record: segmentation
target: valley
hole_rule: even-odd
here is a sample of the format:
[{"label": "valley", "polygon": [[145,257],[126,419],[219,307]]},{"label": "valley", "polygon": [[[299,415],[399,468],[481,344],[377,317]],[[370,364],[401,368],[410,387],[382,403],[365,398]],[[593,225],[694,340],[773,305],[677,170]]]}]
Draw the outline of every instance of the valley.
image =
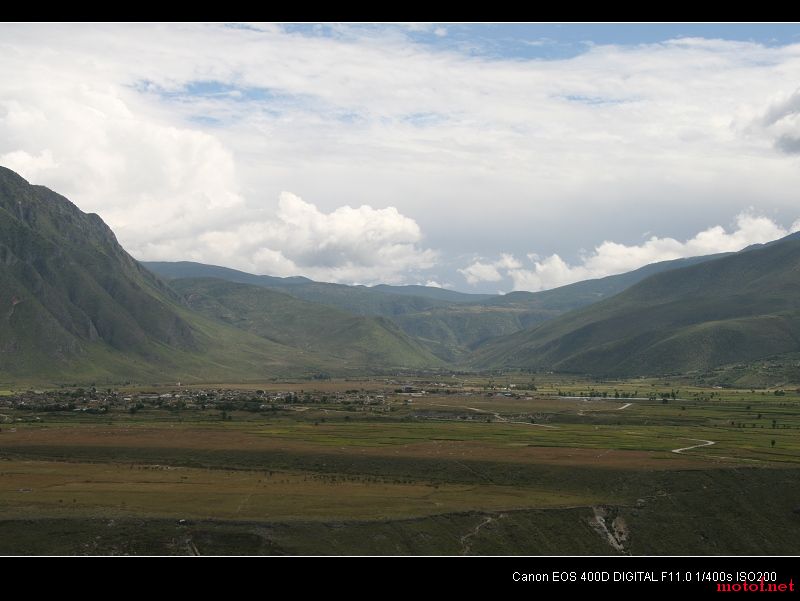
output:
[{"label": "valley", "polygon": [[[124,250],[99,216],[83,213],[63,196],[0,169],[0,555],[420,555],[550,555],[795,554],[800,525],[800,349],[797,345],[800,251],[797,235],[734,252],[655,263],[630,272],[534,293],[470,294],[428,286],[359,286],[259,275],[201,263],[139,263]],[[743,522],[764,535],[744,537],[729,525]]]},{"label": "valley", "polygon": [[[253,386],[132,387],[110,390],[7,391],[0,398],[4,420],[0,434],[0,522],[5,533],[0,553],[313,554],[557,554],[792,553],[798,531],[800,394],[797,390],[755,390],[704,388],[668,380],[597,381],[549,376],[453,377],[443,380],[389,377],[345,380],[268,382]],[[777,535],[744,541],[721,526],[732,521],[771,525]],[[618,526],[613,544],[597,530],[599,513]]]},{"label": "valley", "polygon": [[[800,22],[257,21],[45,21],[22,19],[0,23],[0,557],[42,567],[48,557],[90,556],[99,560],[62,561],[65,579],[39,569],[55,587],[84,575],[151,588],[160,575],[184,597],[191,583],[223,582],[234,565],[239,588],[262,590],[334,590],[348,579],[420,592],[438,585],[452,597],[460,587],[551,597],[687,597],[687,592],[793,592],[799,584],[800,475]],[[160,556],[183,557],[152,571]],[[103,556],[138,556],[132,562],[104,560]],[[28,574],[7,569],[10,583]]]}]

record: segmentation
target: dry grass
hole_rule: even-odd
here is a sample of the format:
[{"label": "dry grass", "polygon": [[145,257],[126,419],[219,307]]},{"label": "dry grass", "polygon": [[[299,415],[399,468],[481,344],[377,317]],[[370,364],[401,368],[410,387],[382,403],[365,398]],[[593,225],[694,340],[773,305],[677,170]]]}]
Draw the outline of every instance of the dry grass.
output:
[{"label": "dry grass", "polygon": [[[578,431],[544,430],[521,424],[446,423],[436,424],[439,438],[429,424],[376,424],[364,423],[312,425],[308,424],[258,425],[244,423],[237,425],[228,424],[209,427],[169,424],[158,427],[140,426],[79,425],[59,427],[19,427],[16,432],[5,431],[0,434],[0,451],[42,446],[180,449],[202,449],[208,451],[238,450],[308,454],[318,453],[393,458],[436,458],[464,461],[493,461],[515,464],[582,466],[629,469],[700,469],[710,467],[701,455],[679,455],[664,451],[628,450],[602,447],[584,448],[558,445],[566,435],[577,442],[582,433]],[[484,440],[470,440],[477,431],[487,436]]]},{"label": "dry grass", "polygon": [[477,484],[473,485],[408,483],[396,484],[361,478],[294,473],[212,470],[158,466],[51,462],[45,461],[3,461],[0,465],[0,518],[49,517],[105,517],[129,515],[201,519],[294,520],[378,519],[423,516],[457,511],[584,506],[599,500],[590,496],[554,490]]}]

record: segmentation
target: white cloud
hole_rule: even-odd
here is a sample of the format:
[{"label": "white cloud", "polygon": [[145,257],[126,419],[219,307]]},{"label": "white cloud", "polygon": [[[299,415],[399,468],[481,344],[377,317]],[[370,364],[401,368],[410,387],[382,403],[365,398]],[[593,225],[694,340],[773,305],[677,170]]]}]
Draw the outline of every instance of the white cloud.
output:
[{"label": "white cloud", "polygon": [[477,260],[467,267],[458,270],[465,278],[469,284],[476,284],[480,282],[492,282],[502,280],[504,276],[500,274],[500,269],[510,270],[514,270],[522,267],[522,264],[510,254],[506,253],[502,253],[499,259],[493,262],[487,263]]},{"label": "white cloud", "polygon": [[502,255],[500,260],[490,264],[476,262],[460,271],[471,285],[482,281],[495,282],[508,277],[513,281],[513,289],[533,291],[549,289],[579,281],[628,272],[648,264],[668,260],[726,252],[735,252],[752,244],[768,242],[800,230],[800,220],[794,222],[788,231],[769,218],[751,213],[742,213],[736,217],[736,227],[728,233],[722,226],[714,226],[700,232],[684,243],[672,238],[652,236],[645,242],[639,245],[629,245],[605,241],[583,256],[579,264],[570,265],[557,254],[542,258],[534,253],[527,254],[532,266],[527,268],[507,254]]},{"label": "white cloud", "polygon": [[457,270],[462,273],[469,284],[476,284],[480,282],[488,282],[501,281],[503,277],[494,264],[477,261],[465,268]]},{"label": "white cloud", "polygon": [[10,169],[19,173],[24,173],[31,179],[36,180],[40,175],[48,170],[57,168],[58,164],[53,159],[52,153],[49,149],[45,149],[35,156],[23,150],[18,150],[12,151],[0,156],[0,164]]},{"label": "white cloud", "polygon": [[[501,247],[519,266],[481,258],[463,271],[469,282],[499,282],[514,270],[521,286],[529,272],[550,282],[569,280],[583,263],[572,254],[576,247],[600,247],[603,238],[627,240],[668,220],[667,231],[680,240],[751,205],[785,220],[793,218],[800,181],[795,142],[800,140],[797,81],[800,73],[800,45],[776,46],[700,39],[631,46],[593,45],[584,54],[560,61],[509,59],[415,44],[416,30],[437,34],[438,23],[395,28],[330,26],[333,35],[306,35],[271,23],[244,28],[196,24],[6,24],[0,26],[0,162],[68,196],[82,209],[99,213],[135,255],[155,259],[191,259],[286,274],[294,268],[325,280],[364,281],[386,276],[396,281],[455,281],[454,256],[494,257]],[[283,189],[314,201],[309,207],[278,205]],[[374,220],[369,244],[342,231],[345,222],[354,229]],[[542,265],[521,262],[535,240]],[[423,228],[426,246],[441,251],[434,267],[433,252],[420,247]],[[318,224],[309,229],[292,221],[292,215]],[[602,253],[611,263],[615,248],[606,246]],[[281,236],[280,227],[291,229],[293,237]]]},{"label": "white cloud", "polygon": [[216,138],[201,131],[171,125],[138,113],[122,92],[99,85],[66,85],[53,73],[53,79],[36,82],[36,91],[27,100],[24,86],[5,93],[0,88],[0,161],[34,183],[45,184],[74,201],[85,211],[98,213],[107,220],[125,246],[132,251],[147,242],[158,244],[230,218],[231,211],[243,204],[232,153]]},{"label": "white cloud", "polygon": [[329,213],[322,212],[314,205],[289,192],[283,192],[280,197],[278,210],[274,216],[252,215],[255,219],[229,225],[224,229],[212,229],[197,237],[175,238],[167,244],[147,244],[138,251],[139,258],[177,260],[188,258],[196,261],[218,263],[256,273],[282,276],[303,275],[316,279],[349,283],[401,283],[408,273],[429,268],[434,265],[436,254],[433,250],[421,248],[422,232],[415,221],[401,214],[393,206],[379,210],[365,204],[357,208],[343,206]]},{"label": "white cloud", "polygon": [[742,128],[744,132],[771,141],[774,148],[780,152],[790,155],[800,154],[800,88],[789,94],[785,93],[779,94],[764,110],[762,114],[746,123],[746,126]]}]

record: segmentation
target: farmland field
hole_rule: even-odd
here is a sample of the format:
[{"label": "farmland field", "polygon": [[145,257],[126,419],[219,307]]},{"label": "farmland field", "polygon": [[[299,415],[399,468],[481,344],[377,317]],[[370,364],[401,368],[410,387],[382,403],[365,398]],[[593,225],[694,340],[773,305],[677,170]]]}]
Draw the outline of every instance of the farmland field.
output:
[{"label": "farmland field", "polygon": [[[800,522],[800,398],[796,390],[708,389],[659,380],[601,382],[520,376],[505,379],[475,378],[453,382],[362,380],[178,387],[130,387],[119,390],[6,391],[0,411],[0,554],[796,554]],[[748,523],[747,538],[730,524]]]}]

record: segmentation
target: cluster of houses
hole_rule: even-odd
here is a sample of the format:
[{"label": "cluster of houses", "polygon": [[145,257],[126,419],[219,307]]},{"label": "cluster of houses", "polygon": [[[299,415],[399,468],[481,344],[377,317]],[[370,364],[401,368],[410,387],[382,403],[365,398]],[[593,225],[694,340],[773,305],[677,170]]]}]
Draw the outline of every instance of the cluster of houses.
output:
[{"label": "cluster of houses", "polygon": [[157,408],[169,410],[224,410],[271,411],[279,409],[289,409],[308,404],[332,404],[370,406],[386,404],[387,394],[402,397],[421,396],[429,392],[418,386],[397,384],[398,388],[389,390],[383,388],[372,390],[357,389],[338,392],[301,391],[277,391],[212,388],[205,389],[184,387],[166,391],[136,391],[94,387],[69,389],[12,391],[10,395],[0,396],[0,408],[37,412],[71,412],[106,413],[110,410],[136,412],[140,410]]},{"label": "cluster of houses", "polygon": [[[97,387],[15,391],[0,397],[0,420],[10,421],[11,417],[1,412],[3,408],[26,412],[69,412],[102,413],[126,411],[132,413],[147,409],[161,409],[173,411],[203,411],[207,410],[260,412],[282,410],[303,410],[303,405],[338,405],[351,409],[387,410],[394,401],[413,403],[413,398],[429,395],[457,394],[464,396],[518,396],[511,388],[495,388],[490,392],[467,389],[462,383],[433,381],[408,383],[399,380],[385,379],[364,388],[364,381],[358,382],[359,388],[335,391],[277,390],[181,387],[179,383],[171,390],[114,389]],[[26,419],[18,414],[16,419]]]}]

